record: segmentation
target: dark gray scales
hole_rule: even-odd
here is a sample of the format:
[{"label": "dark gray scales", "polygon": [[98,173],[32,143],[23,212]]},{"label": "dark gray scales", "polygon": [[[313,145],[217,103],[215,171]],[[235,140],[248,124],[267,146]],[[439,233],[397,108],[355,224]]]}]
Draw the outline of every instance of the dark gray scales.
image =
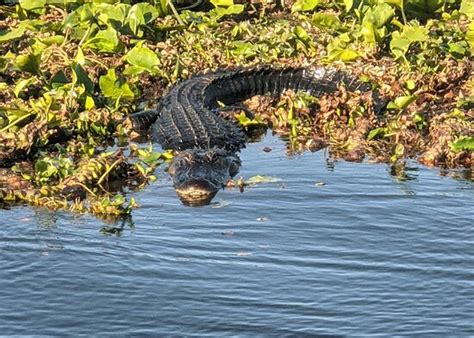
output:
[{"label": "dark gray scales", "polygon": [[[131,119],[140,125],[153,123],[151,132],[153,140],[159,142],[164,148],[177,150],[221,148],[230,151],[237,151],[245,146],[245,134],[236,124],[224,118],[218,113],[222,104],[232,105],[256,95],[270,95],[278,98],[285,90],[303,91],[315,96],[328,93],[333,93],[338,90],[340,84],[344,84],[348,91],[357,91],[366,92],[371,90],[371,86],[341,71],[319,67],[309,68],[294,68],[276,69],[268,67],[251,69],[226,70],[195,77],[180,83],[173,87],[168,94],[164,96],[156,110],[150,112],[143,117],[139,114]],[[376,109],[384,105],[378,97],[378,93],[374,92],[373,96]]]}]

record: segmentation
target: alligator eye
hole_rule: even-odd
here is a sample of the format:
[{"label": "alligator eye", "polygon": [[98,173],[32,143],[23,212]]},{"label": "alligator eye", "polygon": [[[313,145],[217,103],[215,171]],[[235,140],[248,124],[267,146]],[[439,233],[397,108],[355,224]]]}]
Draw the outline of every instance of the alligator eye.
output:
[{"label": "alligator eye", "polygon": [[230,177],[233,177],[238,174],[240,166],[239,165],[239,164],[233,161],[230,165],[229,169],[229,173]]}]

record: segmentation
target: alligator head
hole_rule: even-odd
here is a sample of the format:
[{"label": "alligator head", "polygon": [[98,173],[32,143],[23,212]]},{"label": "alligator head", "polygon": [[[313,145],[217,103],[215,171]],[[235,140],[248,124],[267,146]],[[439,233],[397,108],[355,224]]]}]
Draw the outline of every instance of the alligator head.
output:
[{"label": "alligator head", "polygon": [[183,203],[190,206],[197,206],[209,204],[218,191],[224,187],[230,179],[238,173],[240,165],[240,159],[234,154],[221,149],[192,149],[179,152],[173,159],[168,171],[172,177],[175,190]]}]

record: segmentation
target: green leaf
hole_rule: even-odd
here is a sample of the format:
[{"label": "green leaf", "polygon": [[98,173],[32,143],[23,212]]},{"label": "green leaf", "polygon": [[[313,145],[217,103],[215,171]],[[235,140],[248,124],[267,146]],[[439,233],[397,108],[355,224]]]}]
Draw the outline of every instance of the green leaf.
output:
[{"label": "green leaf", "polygon": [[256,55],[258,51],[258,46],[248,42],[236,41],[235,41],[231,44],[235,47],[232,51],[233,54],[239,55],[243,55],[247,57],[251,57]]},{"label": "green leaf", "polygon": [[119,40],[117,34],[115,30],[109,27],[105,30],[100,31],[91,39],[87,41],[84,45],[84,47],[88,47],[104,52],[115,52],[119,51]]},{"label": "green leaf", "polygon": [[154,6],[148,3],[143,2],[135,4],[132,7],[130,11],[131,12],[135,11],[133,10],[140,11],[142,15],[144,20],[144,24],[148,24],[155,20],[159,15],[160,13]]},{"label": "green leaf", "polygon": [[396,31],[392,33],[392,38],[390,42],[390,49],[397,59],[404,58],[410,46],[411,42],[411,41],[400,34],[400,32]]},{"label": "green leaf", "polygon": [[410,80],[407,80],[405,84],[406,88],[410,91],[414,91],[412,90],[416,89],[416,82],[414,80],[408,79]]},{"label": "green leaf", "polygon": [[398,58],[405,58],[405,55],[408,51],[412,43],[429,41],[428,30],[426,27],[415,24],[410,25],[405,25],[402,32],[396,31],[392,33],[392,39],[390,42],[390,48],[393,54]]},{"label": "green leaf", "polygon": [[365,41],[374,46],[381,42],[387,33],[387,28],[384,26],[392,20],[394,13],[393,9],[389,5],[382,3],[370,8],[365,12],[362,24],[361,34],[364,36]]},{"label": "green leaf", "polygon": [[459,41],[461,42],[452,43],[448,43],[448,52],[456,58],[461,58],[466,54],[467,50],[467,43],[464,41]]},{"label": "green leaf", "polygon": [[42,9],[45,7],[46,1],[47,0],[19,0],[19,3],[22,9],[29,11],[36,9]]},{"label": "green leaf", "polygon": [[13,91],[16,97],[19,97],[20,92],[31,84],[37,81],[35,77],[31,77],[31,78],[20,80],[16,85]]},{"label": "green leaf", "polygon": [[234,5],[234,4],[233,0],[211,0],[210,2],[216,7],[229,7]]},{"label": "green leaf", "polygon": [[244,5],[231,5],[231,6],[224,8],[226,7],[218,7],[212,10],[211,13],[218,19],[227,15],[236,15],[241,14],[244,10],[245,9]]},{"label": "green leaf", "polygon": [[134,96],[134,94],[127,83],[122,80],[117,78],[114,67],[108,70],[107,74],[100,77],[99,81],[99,85],[104,96],[110,98],[114,100],[121,98],[128,99],[132,99]]},{"label": "green leaf", "polygon": [[74,61],[80,64],[80,65],[84,65],[86,61],[84,54],[81,48],[79,47],[77,47],[77,51],[76,55],[74,59]]},{"label": "green leaf", "polygon": [[385,128],[376,128],[372,130],[368,133],[367,140],[369,141],[378,137],[383,137],[385,133]]},{"label": "green leaf", "polygon": [[466,40],[470,46],[470,50],[471,54],[474,54],[474,21],[468,25],[468,28],[466,32]]},{"label": "green leaf", "polygon": [[312,40],[312,39],[304,29],[304,28],[300,26],[296,26],[293,31],[297,38],[301,41],[307,46],[309,45]]},{"label": "green leaf", "polygon": [[46,37],[39,39],[41,42],[48,46],[54,45],[61,45],[64,41],[64,36],[62,35],[53,35],[55,36]]},{"label": "green leaf", "polygon": [[474,1],[470,0],[462,0],[459,12],[465,15],[470,19],[474,19]]},{"label": "green leaf", "polygon": [[91,110],[95,107],[95,103],[93,97],[92,97],[88,95],[87,95],[85,100],[85,104],[84,105],[86,110]]},{"label": "green leaf", "polygon": [[312,18],[311,21],[315,26],[319,28],[337,30],[341,28],[342,28],[342,24],[340,20],[337,16],[333,14],[323,13],[315,13]]},{"label": "green leaf", "polygon": [[132,66],[126,66],[123,72],[123,75],[130,76],[134,76],[142,73],[148,71],[145,68],[131,65]]},{"label": "green leaf", "polygon": [[92,94],[94,91],[94,85],[92,81],[87,74],[83,68],[79,63],[74,63],[72,67],[73,71],[73,81],[78,84],[83,84],[88,93]]},{"label": "green leaf", "polygon": [[58,88],[64,85],[65,84],[69,83],[69,79],[66,77],[65,73],[61,70],[60,70],[51,78],[50,83],[51,87],[54,88]]},{"label": "green leaf", "polygon": [[16,39],[22,37],[25,32],[25,28],[22,24],[20,26],[14,29],[9,30],[9,29],[4,30],[0,30],[0,43]]},{"label": "green leaf", "polygon": [[18,55],[15,61],[15,66],[19,68],[20,70],[28,72],[36,75],[40,74],[40,65],[41,55],[30,54],[26,55]]},{"label": "green leaf", "polygon": [[142,11],[140,7],[134,5],[130,11],[127,18],[128,24],[132,33],[137,36],[141,36],[141,32],[139,32],[140,25],[141,26],[145,24],[145,19]]},{"label": "green leaf", "polygon": [[405,0],[405,5],[406,11],[418,17],[427,19],[431,14],[435,12],[443,6],[445,0]]},{"label": "green leaf", "polygon": [[391,102],[387,105],[387,109],[404,109],[406,108],[413,102],[417,99],[417,96],[416,95],[412,95],[410,96],[402,96],[397,98],[392,102]]},{"label": "green leaf", "polygon": [[428,39],[428,30],[427,28],[423,26],[416,25],[408,26],[409,25],[405,26],[402,34],[412,42],[420,42],[427,41]]},{"label": "green leaf", "polygon": [[315,9],[316,7],[320,2],[319,0],[299,0],[294,3],[291,9],[292,12],[309,11],[311,11]]},{"label": "green leaf", "polygon": [[146,70],[151,73],[155,72],[155,68],[161,63],[156,53],[151,50],[147,47],[136,46],[128,52],[126,56],[126,60],[132,65],[136,67],[142,68]]},{"label": "green leaf", "polygon": [[253,185],[265,183],[276,183],[281,181],[281,179],[277,177],[268,176],[256,175],[257,176],[250,177],[245,183],[249,185]]},{"label": "green leaf", "polygon": [[348,62],[353,61],[361,57],[361,54],[358,52],[352,49],[345,49],[341,51],[338,56],[338,59],[344,62]]},{"label": "green leaf", "polygon": [[103,22],[106,22],[116,30],[120,31],[126,23],[127,19],[126,19],[131,7],[129,4],[117,3],[113,5],[103,4],[97,8],[100,12],[98,19]]},{"label": "green leaf", "polygon": [[350,62],[355,60],[362,56],[361,55],[360,53],[350,48],[345,48],[347,49],[335,49],[328,55],[328,59],[331,61],[335,61],[337,60],[345,62]]},{"label": "green leaf", "polygon": [[346,7],[346,11],[348,12],[352,9],[354,5],[354,1],[352,0],[343,0],[345,7]]},{"label": "green leaf", "polygon": [[356,9],[360,7],[362,2],[366,2],[363,0],[343,0],[344,4],[346,8],[346,12],[350,12],[351,10]]},{"label": "green leaf", "polygon": [[383,3],[377,5],[368,9],[364,16],[363,21],[368,21],[374,24],[377,29],[382,27],[389,23],[392,19],[394,15],[394,11],[390,5]]},{"label": "green leaf", "polygon": [[464,136],[459,138],[452,143],[451,147],[454,152],[459,152],[463,150],[474,151],[474,137],[473,137]]},{"label": "green leaf", "polygon": [[229,6],[226,11],[226,15],[236,15],[240,14],[244,11],[245,7],[245,6],[240,4],[236,4],[236,5]]},{"label": "green leaf", "polygon": [[404,145],[400,143],[398,143],[395,148],[394,153],[394,154],[397,158],[401,158],[404,155],[405,149]]}]

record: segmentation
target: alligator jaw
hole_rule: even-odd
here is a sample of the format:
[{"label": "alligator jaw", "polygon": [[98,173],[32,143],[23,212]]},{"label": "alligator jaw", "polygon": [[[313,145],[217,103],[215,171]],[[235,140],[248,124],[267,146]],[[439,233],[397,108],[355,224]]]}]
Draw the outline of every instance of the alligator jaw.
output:
[{"label": "alligator jaw", "polygon": [[180,199],[185,205],[192,206],[201,206],[210,204],[210,203],[220,189],[212,185],[209,181],[202,179],[196,180],[190,180],[179,186],[175,186],[175,190]]}]

